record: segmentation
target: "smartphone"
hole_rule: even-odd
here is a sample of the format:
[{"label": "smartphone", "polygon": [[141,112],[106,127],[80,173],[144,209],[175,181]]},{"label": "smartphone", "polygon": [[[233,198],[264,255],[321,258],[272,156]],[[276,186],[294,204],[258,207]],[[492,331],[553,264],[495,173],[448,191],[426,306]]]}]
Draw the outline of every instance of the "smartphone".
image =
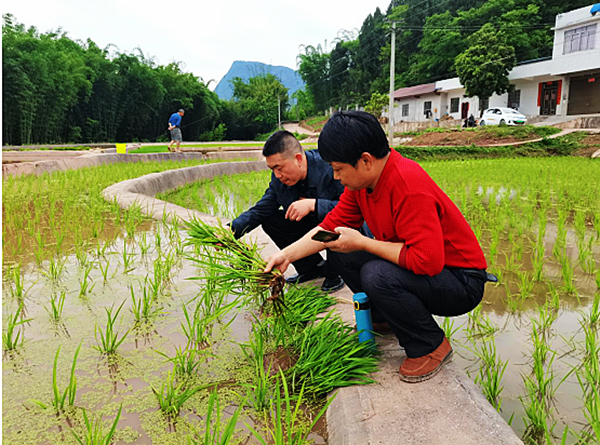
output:
[{"label": "smartphone", "polygon": [[339,238],[340,234],[336,232],[332,232],[324,230],[320,230],[312,236],[312,240],[318,241],[321,242],[328,242],[336,240]]}]

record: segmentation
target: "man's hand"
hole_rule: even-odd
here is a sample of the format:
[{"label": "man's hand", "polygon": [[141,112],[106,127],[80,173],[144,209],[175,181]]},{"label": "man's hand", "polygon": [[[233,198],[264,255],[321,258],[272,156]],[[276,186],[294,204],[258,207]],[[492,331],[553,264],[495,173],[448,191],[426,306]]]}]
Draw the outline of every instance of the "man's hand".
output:
[{"label": "man's hand", "polygon": [[285,218],[294,221],[300,221],[307,215],[311,212],[315,211],[315,207],[316,199],[305,199],[301,198],[301,199],[292,203],[288,208],[285,215]]},{"label": "man's hand", "polygon": [[288,257],[281,251],[272,255],[269,259],[266,267],[265,272],[269,272],[275,268],[279,270],[282,274],[285,272],[291,263]]},{"label": "man's hand", "polygon": [[350,228],[342,227],[338,227],[334,230],[341,235],[337,240],[326,243],[324,243],[328,249],[336,252],[345,253],[349,253],[366,249],[364,247],[364,242],[367,238],[358,231]]},{"label": "man's hand", "polygon": [[169,132],[171,130],[174,128],[170,123],[168,128]]}]

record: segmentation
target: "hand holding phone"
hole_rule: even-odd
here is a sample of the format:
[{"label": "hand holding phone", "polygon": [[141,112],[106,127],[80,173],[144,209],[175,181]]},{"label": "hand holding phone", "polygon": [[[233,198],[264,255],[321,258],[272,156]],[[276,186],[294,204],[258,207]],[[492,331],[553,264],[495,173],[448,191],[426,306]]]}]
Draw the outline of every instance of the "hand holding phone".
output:
[{"label": "hand holding phone", "polygon": [[325,230],[320,230],[312,236],[311,239],[317,241],[326,243],[329,242],[337,240],[340,236],[340,234],[336,232],[327,231]]}]

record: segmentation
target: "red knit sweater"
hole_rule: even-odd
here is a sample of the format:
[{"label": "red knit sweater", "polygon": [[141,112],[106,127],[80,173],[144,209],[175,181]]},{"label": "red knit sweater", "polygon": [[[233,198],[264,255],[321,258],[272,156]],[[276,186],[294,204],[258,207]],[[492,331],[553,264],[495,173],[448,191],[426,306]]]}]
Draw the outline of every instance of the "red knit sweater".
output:
[{"label": "red knit sweater", "polygon": [[331,231],[338,227],[360,228],[365,220],[377,240],[405,243],[399,255],[399,265],[418,274],[433,276],[441,272],[444,266],[483,269],[487,266],[482,250],[473,232],[458,208],[417,163],[403,157],[392,149],[390,155],[374,190],[370,194],[366,189],[355,191],[345,190],[336,206],[326,217],[320,226]]}]

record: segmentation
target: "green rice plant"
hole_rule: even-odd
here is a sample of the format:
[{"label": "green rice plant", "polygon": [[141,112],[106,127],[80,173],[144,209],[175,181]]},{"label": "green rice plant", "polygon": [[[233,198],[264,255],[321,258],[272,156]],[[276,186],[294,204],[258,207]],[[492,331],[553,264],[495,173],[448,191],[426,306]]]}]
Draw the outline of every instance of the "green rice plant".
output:
[{"label": "green rice plant", "polygon": [[114,443],[113,439],[122,411],[122,403],[109,431],[104,435],[104,428],[102,424],[102,418],[100,417],[94,420],[90,420],[85,409],[83,411],[84,422],[86,430],[83,437],[79,436],[75,431],[71,430],[74,437],[80,445],[111,445]]},{"label": "green rice plant", "polygon": [[564,289],[568,294],[575,295],[577,294],[577,290],[574,284],[574,268],[571,263],[566,253],[562,258],[561,263],[561,273],[563,280]]},{"label": "green rice plant", "polygon": [[202,301],[198,301],[192,314],[189,313],[186,306],[182,305],[185,322],[181,323],[182,330],[188,340],[187,347],[190,348],[204,349],[210,346],[214,324],[226,314],[239,304],[236,300],[231,303],[224,305],[212,312],[207,311],[205,306]]},{"label": "green rice plant", "polygon": [[560,296],[559,292],[554,285],[550,282],[548,284],[548,290],[552,299],[548,302],[551,304],[553,310],[557,313],[560,307]]},{"label": "green rice plant", "polygon": [[212,355],[206,351],[199,351],[195,349],[183,349],[180,347],[176,347],[175,353],[175,357],[170,357],[159,351],[154,351],[173,363],[174,369],[175,377],[180,380],[192,379],[197,373],[197,371],[202,362],[201,360],[206,357]]},{"label": "green rice plant", "polygon": [[103,285],[106,285],[108,278],[109,261],[107,259],[103,264],[102,260],[99,260],[98,263],[99,268],[101,272],[103,279]]},{"label": "green rice plant", "polygon": [[9,314],[4,324],[6,328],[2,335],[4,354],[11,354],[18,349],[18,347],[22,346],[24,342],[24,334],[23,325],[31,321],[33,319],[24,319],[23,314],[23,307],[21,304],[18,309],[14,314]]},{"label": "green rice plant", "polygon": [[123,241],[123,248],[121,258],[122,256],[123,267],[124,273],[128,273],[132,271],[133,269],[132,267],[134,255],[133,252],[128,252],[127,247],[127,241]]},{"label": "green rice plant", "polygon": [[313,429],[324,414],[329,406],[333,401],[335,397],[331,397],[321,409],[313,418],[311,423],[304,422],[301,415],[301,407],[304,400],[304,386],[300,387],[298,394],[293,403],[291,394],[282,371],[280,373],[275,389],[276,396],[274,401],[271,401],[270,413],[271,425],[267,426],[267,436],[265,437],[258,432],[252,425],[246,424],[256,439],[263,445],[307,445],[311,443],[309,436]]},{"label": "green rice plant", "polygon": [[[67,408],[73,408],[74,406],[77,389],[77,379],[75,374],[75,370],[79,353],[81,348],[82,343],[81,342],[75,352],[72,363],[70,377],[68,385],[64,391],[60,391],[58,385],[58,358],[60,353],[61,347],[59,346],[56,352],[54,361],[52,385],[53,397],[52,404],[57,414],[64,414]],[[47,409],[49,406],[38,400],[34,400],[34,402],[43,409]]]},{"label": "green rice plant", "polygon": [[487,400],[491,403],[497,411],[501,411],[501,401],[500,396],[503,390],[502,379],[508,365],[508,361],[502,361],[497,353],[494,337],[489,337],[480,342],[480,347],[474,349],[475,354],[478,358],[480,362],[480,367],[475,381],[480,387]]},{"label": "green rice plant", "polygon": [[[336,299],[331,295],[314,286],[291,286],[287,289],[285,302],[286,310],[281,316],[285,318],[285,322],[289,325],[303,326],[315,319],[317,315],[323,313],[336,303]],[[269,310],[265,313],[270,313],[274,311]]]},{"label": "green rice plant", "polygon": [[20,305],[24,305],[24,303],[26,296],[31,289],[35,283],[32,283],[30,287],[26,289],[25,284],[24,276],[21,268],[21,264],[19,263],[16,265],[8,268],[8,277],[12,284],[11,289],[11,295]]},{"label": "green rice plant", "polygon": [[[253,298],[257,298],[262,309],[269,303],[273,305],[273,310],[278,314],[282,313],[285,306],[283,295],[285,280],[280,271],[274,270],[268,273],[264,272],[267,263],[261,258],[256,244],[250,245],[236,239],[233,233],[229,228],[221,226],[213,227],[196,218],[185,224],[189,234],[188,245],[193,245],[212,248],[212,253],[205,249],[205,256],[200,258],[188,257],[191,261],[207,269],[207,276],[194,278],[214,282],[217,287],[226,294],[238,294],[247,295],[249,290]],[[240,291],[240,283],[244,284],[244,289]]]},{"label": "green rice plant", "polygon": [[532,260],[533,276],[534,281],[542,281],[544,278],[544,265],[546,261],[545,258],[545,250],[542,239],[541,244],[540,242],[536,243],[531,259]]},{"label": "green rice plant", "polygon": [[89,264],[84,266],[83,275],[80,281],[80,286],[79,297],[84,297],[90,293],[93,289],[95,285],[91,283],[92,281],[90,275],[93,265]]},{"label": "green rice plant", "polygon": [[130,330],[126,331],[119,339],[119,334],[115,329],[116,321],[125,302],[125,300],[114,313],[114,305],[109,308],[105,308],[107,319],[106,329],[104,331],[96,323],[95,330],[95,337],[98,345],[93,347],[103,354],[110,357],[116,354],[118,347],[122,344]]},{"label": "green rice plant", "polygon": [[247,391],[247,399],[256,411],[260,412],[265,411],[269,408],[270,397],[272,392],[271,382],[272,380],[271,373],[272,361],[265,367],[265,348],[264,339],[257,319],[253,326],[253,334],[249,342],[244,344],[240,344],[241,350],[249,363],[252,371],[252,382],[248,384],[243,385]]},{"label": "green rice plant", "polygon": [[542,305],[538,305],[538,318],[532,320],[533,326],[537,332],[539,336],[545,339],[548,337],[553,324],[557,320],[558,316],[558,312],[551,307],[547,302],[546,304]]},{"label": "green rice plant", "polygon": [[534,282],[527,271],[518,271],[517,274],[518,278],[519,292],[520,297],[522,301],[527,299],[527,298],[531,297],[534,285]]},{"label": "green rice plant", "polygon": [[171,370],[161,384],[161,388],[158,389],[151,385],[151,388],[157,399],[160,408],[163,413],[171,423],[175,423],[179,415],[184,404],[195,394],[199,391],[206,388],[205,386],[188,387],[187,380],[177,383],[174,372]]},{"label": "green rice plant", "polygon": [[[218,399],[217,391],[215,388],[209,397],[205,424],[204,434],[195,430],[188,438],[188,445],[227,445],[232,441],[244,403],[243,400],[239,405],[223,427],[222,414]],[[213,412],[215,416],[213,421]]]},{"label": "green rice plant", "polygon": [[55,294],[52,295],[50,301],[50,308],[45,308],[49,315],[52,322],[57,325],[61,322],[62,318],[62,314],[65,302],[66,292],[62,290],[59,297]]},{"label": "green rice plant", "polygon": [[150,246],[147,239],[147,233],[143,232],[140,237],[138,244],[140,251],[141,256],[143,257],[147,256]]},{"label": "green rice plant", "polygon": [[360,384],[368,384],[374,382],[368,375],[377,369],[377,356],[372,344],[368,342],[358,343],[358,333],[330,311],[324,318],[307,325],[305,329],[301,331],[291,348],[298,357],[296,362],[287,375],[292,388],[295,393],[304,386],[307,395],[320,398],[335,388]]},{"label": "green rice plant", "polygon": [[136,327],[152,324],[153,320],[162,313],[162,306],[159,306],[158,300],[154,294],[149,292],[145,285],[141,287],[142,295],[138,298],[135,297],[133,286],[130,286],[132,302],[132,308],[131,310],[133,314]]},{"label": "green rice plant", "polygon": [[576,371],[577,378],[583,395],[583,413],[588,425],[577,435],[581,443],[600,443],[600,345],[598,342],[598,335],[597,331],[594,327],[587,324],[587,320],[583,319],[581,324],[585,334],[585,356],[580,367]]},{"label": "green rice plant", "polygon": [[454,320],[453,320],[449,317],[444,317],[441,327],[443,330],[447,339],[451,341],[453,337],[458,331],[462,326],[454,327]]},{"label": "green rice plant", "polygon": [[60,258],[53,257],[49,260],[48,271],[41,272],[53,283],[57,283],[59,282],[63,272],[66,259],[61,260]]},{"label": "green rice plant", "polygon": [[499,329],[490,319],[488,315],[482,315],[482,306],[480,305],[468,314],[468,321],[466,331],[467,335],[470,339],[492,337]]},{"label": "green rice plant", "polygon": [[595,280],[597,289],[600,289],[600,267],[596,272]]}]

